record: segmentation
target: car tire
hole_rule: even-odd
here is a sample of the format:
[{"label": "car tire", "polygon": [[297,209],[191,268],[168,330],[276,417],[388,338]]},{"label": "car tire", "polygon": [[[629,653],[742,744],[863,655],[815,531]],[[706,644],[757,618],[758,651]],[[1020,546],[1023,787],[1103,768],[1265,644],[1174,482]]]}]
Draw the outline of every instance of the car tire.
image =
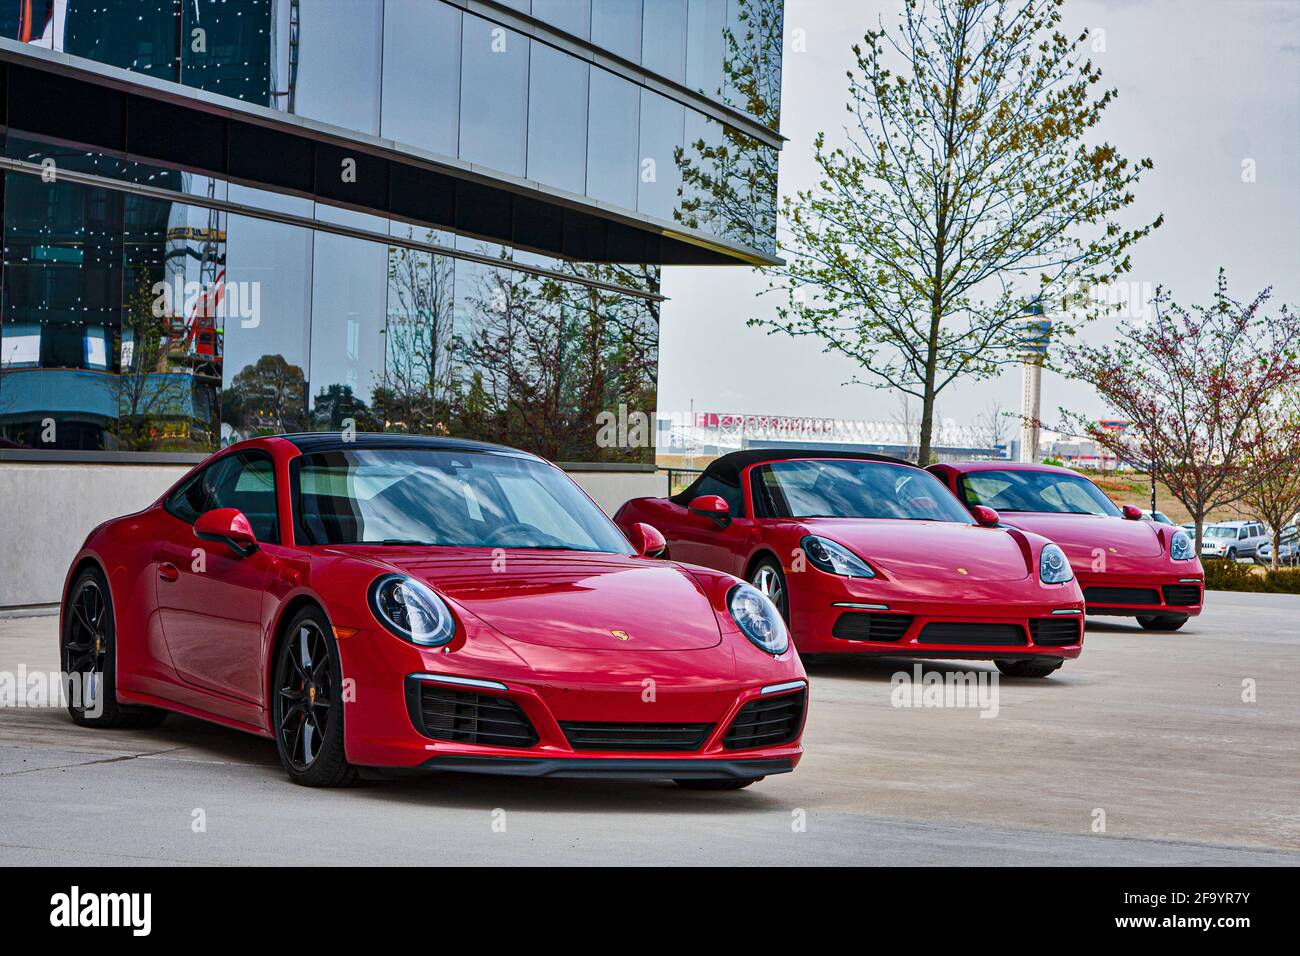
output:
[{"label": "car tire", "polygon": [[1226,555],[1227,559],[1234,562],[1237,560],[1237,552],[1235,548],[1230,548]]},{"label": "car tire", "polygon": [[284,629],[275,654],[275,666],[270,690],[272,726],[281,763],[292,782],[305,786],[326,788],[352,785],[359,779],[358,770],[346,761],[344,742],[344,706],[341,688],[341,664],[333,632],[323,612],[314,605],[299,610]]},{"label": "car tire", "polygon": [[63,608],[63,622],[60,637],[60,657],[69,714],[77,725],[100,728],[144,728],[157,726],[167,717],[166,711],[150,707],[119,704],[116,695],[116,642],[115,613],[110,589],[103,574],[96,565],[82,571],[73,582]]},{"label": "car tire", "polygon": [[998,669],[1004,676],[1022,678],[1047,678],[1063,665],[1063,658],[1050,660],[995,660]]},{"label": "car tire", "polygon": [[749,583],[772,599],[788,626],[789,622],[789,602],[787,580],[781,565],[774,557],[765,556],[754,565],[748,577]]},{"label": "car tire", "polygon": [[674,783],[683,789],[697,791],[734,791],[743,789],[765,778],[763,776],[758,778],[717,780],[711,779],[674,779]]},{"label": "car tire", "polygon": [[1136,618],[1141,627],[1147,630],[1172,632],[1180,629],[1188,620],[1189,615],[1143,615]]}]

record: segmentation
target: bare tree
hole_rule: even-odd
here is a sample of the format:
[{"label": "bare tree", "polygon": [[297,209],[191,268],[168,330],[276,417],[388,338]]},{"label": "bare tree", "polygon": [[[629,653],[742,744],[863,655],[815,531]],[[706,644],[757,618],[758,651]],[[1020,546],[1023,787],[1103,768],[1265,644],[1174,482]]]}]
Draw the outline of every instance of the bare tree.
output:
[{"label": "bare tree", "polygon": [[855,49],[847,109],[853,121],[844,146],[830,149],[823,133],[814,140],[819,183],[785,202],[782,210],[790,238],[781,245],[789,265],[773,270],[773,287],[787,296],[776,317],[750,320],[775,332],[814,337],[859,365],[859,383],[902,390],[922,403],[918,460],[929,461],[937,395],[957,379],[993,376],[1005,364],[1019,361],[1023,311],[1031,305],[1081,298],[1069,315],[1057,318],[1057,338],[1104,310],[1098,299],[1077,296],[1078,287],[1102,285],[1130,270],[1129,248],[1162,221],[1127,230],[1116,216],[1134,201],[1132,190],[1151,160],[1130,161],[1094,133],[1116,90],[1098,88],[1102,73],[1083,55],[1088,33],[1071,38],[1060,33],[1062,0],[906,0],[897,28],[870,31]]},{"label": "bare tree", "polygon": [[1008,432],[1009,418],[1010,413],[1005,411],[1001,403],[997,401],[992,401],[985,410],[976,417],[976,431],[979,441],[989,448],[994,448],[1005,444]]},{"label": "bare tree", "polygon": [[385,327],[385,366],[381,382],[373,391],[371,404],[384,426],[414,433],[446,434],[452,401],[454,340],[453,329],[453,261],[449,258],[393,245],[389,250],[388,283],[388,312]]}]

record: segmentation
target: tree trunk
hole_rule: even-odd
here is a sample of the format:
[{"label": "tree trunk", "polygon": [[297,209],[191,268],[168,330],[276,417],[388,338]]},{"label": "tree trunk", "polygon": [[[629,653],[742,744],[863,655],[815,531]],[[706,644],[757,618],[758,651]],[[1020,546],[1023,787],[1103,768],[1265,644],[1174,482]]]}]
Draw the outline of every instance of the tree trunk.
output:
[{"label": "tree trunk", "polygon": [[1192,517],[1195,524],[1195,540],[1194,544],[1196,556],[1199,560],[1201,553],[1203,536],[1204,514],[1203,510],[1192,512]]},{"label": "tree trunk", "polygon": [[1275,528],[1272,533],[1271,538],[1272,549],[1271,556],[1271,570],[1275,572],[1279,570],[1279,557],[1281,533],[1280,528]]},{"label": "tree trunk", "polygon": [[[941,305],[938,292],[938,280],[936,276],[936,288],[932,296],[930,325],[923,391],[922,412],[919,435],[917,461],[918,466],[923,468],[929,466],[932,450],[932,439],[935,398],[935,382],[937,371],[937,354],[941,315]],[[940,264],[943,257],[943,242],[941,237],[938,249]],[[942,275],[941,264],[936,275]]]}]

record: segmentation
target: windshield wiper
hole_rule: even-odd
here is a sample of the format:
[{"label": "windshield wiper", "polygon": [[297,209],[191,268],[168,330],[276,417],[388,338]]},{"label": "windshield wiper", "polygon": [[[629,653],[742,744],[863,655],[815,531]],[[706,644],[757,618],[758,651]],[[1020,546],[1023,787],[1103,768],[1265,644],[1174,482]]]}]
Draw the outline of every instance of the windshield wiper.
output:
[{"label": "windshield wiper", "polygon": [[381,541],[380,543],[385,546],[398,546],[403,545],[426,546],[437,546],[434,542],[415,539],[389,538]]}]

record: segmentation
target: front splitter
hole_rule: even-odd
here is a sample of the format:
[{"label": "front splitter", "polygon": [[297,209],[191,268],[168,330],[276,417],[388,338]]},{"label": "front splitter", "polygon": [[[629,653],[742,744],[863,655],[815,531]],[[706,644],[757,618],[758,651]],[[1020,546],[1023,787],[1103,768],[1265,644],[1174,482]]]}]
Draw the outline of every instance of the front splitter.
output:
[{"label": "front splitter", "polygon": [[555,758],[450,756],[432,757],[418,767],[408,769],[376,768],[372,771],[384,776],[429,772],[453,772],[525,777],[650,780],[667,779],[719,780],[755,780],[769,775],[794,771],[794,762],[787,758],[719,760],[699,759],[625,759]]}]

